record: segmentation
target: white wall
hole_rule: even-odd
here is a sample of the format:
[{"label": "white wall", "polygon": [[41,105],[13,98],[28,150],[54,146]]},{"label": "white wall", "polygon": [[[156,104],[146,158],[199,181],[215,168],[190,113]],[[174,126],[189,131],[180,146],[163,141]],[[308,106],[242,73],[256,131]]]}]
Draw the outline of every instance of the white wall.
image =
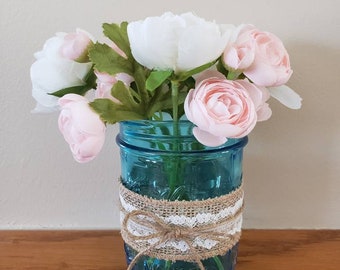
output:
[{"label": "white wall", "polygon": [[273,32],[283,40],[290,54],[294,73],[289,85],[304,97],[303,108],[299,111],[290,111],[274,101],[270,104],[274,112],[270,121],[258,124],[245,151],[246,210],[244,228],[340,228],[340,82],[340,0],[299,0],[271,1],[267,0],[245,1],[211,0],[207,1],[187,0],[160,1],[156,0],[102,0],[98,1],[86,0],[0,0],[0,59],[1,63],[0,86],[1,91],[0,108],[1,119],[0,132],[0,229],[89,228],[119,228],[115,180],[119,175],[118,150],[114,142],[116,127],[110,128],[104,149],[95,161],[81,165],[74,161],[56,126],[57,115],[31,115],[30,110],[36,105],[31,96],[29,69],[33,61],[32,53],[40,49],[44,41],[58,31],[72,32],[77,27],[85,29],[98,38],[102,38],[101,23],[140,19],[152,15],[159,15],[165,11],[181,12],[194,11],[197,15],[223,23],[253,23],[259,28]]}]

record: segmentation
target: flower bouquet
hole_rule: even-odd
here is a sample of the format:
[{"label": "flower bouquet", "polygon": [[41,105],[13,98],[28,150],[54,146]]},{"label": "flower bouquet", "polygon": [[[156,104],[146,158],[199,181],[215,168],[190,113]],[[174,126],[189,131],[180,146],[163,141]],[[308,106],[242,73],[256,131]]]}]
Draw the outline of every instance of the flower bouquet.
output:
[{"label": "flower bouquet", "polygon": [[247,136],[253,129],[257,122],[269,119],[272,112],[267,102],[272,97],[291,109],[298,109],[301,105],[301,98],[285,84],[292,75],[288,53],[279,38],[271,33],[262,31],[252,25],[244,24],[237,26],[207,21],[191,13],[176,15],[168,12],[158,17],[149,17],[144,20],[117,24],[104,23],[103,28],[106,41],[101,43],[85,31],[77,29],[75,33],[58,33],[46,42],[42,51],[35,54],[36,60],[31,67],[32,93],[38,104],[33,112],[45,112],[60,111],[59,128],[69,146],[76,162],[88,162],[98,155],[104,143],[107,125],[120,122],[120,131],[117,137],[117,142],[121,149],[122,176],[119,181],[122,231],[129,269],[234,269],[242,217],[243,201],[242,178],[242,150],[247,141]]}]

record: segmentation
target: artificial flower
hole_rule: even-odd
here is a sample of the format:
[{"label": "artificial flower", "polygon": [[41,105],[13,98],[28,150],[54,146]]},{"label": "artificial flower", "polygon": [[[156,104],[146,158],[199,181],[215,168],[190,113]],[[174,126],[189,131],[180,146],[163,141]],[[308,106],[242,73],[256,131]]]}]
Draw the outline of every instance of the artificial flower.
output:
[{"label": "artificial flower", "polygon": [[[127,120],[139,120],[143,119],[156,120],[172,119],[175,123],[186,118],[194,124],[193,134],[202,145],[217,146],[223,144],[230,138],[238,138],[246,136],[253,130],[257,122],[269,119],[272,114],[268,101],[273,97],[289,108],[297,109],[301,108],[301,97],[286,85],[292,74],[288,52],[279,38],[271,33],[258,30],[255,26],[247,24],[236,26],[207,21],[191,13],[176,15],[168,11],[162,15],[131,22],[123,22],[119,24],[103,24],[104,33],[108,41],[105,43],[97,42],[88,32],[78,29],[74,34],[60,33],[46,42],[42,51],[35,54],[36,60],[31,67],[32,95],[37,101],[36,111],[40,112],[60,109],[59,126],[76,160],[80,162],[86,162],[96,157],[103,145],[105,136],[105,125]],[[95,98],[90,101],[83,97],[86,96]]]},{"label": "artificial flower", "polygon": [[[197,140],[205,145],[212,146],[217,146],[226,142],[228,138],[238,138],[243,137],[249,134],[255,126],[257,119],[257,109],[260,104],[255,104],[248,92],[247,87],[251,84],[245,81],[241,82],[213,77],[201,81],[195,88],[190,90],[185,101],[184,107],[187,118],[197,126],[194,130],[194,134]],[[256,99],[257,102],[262,102],[262,99]],[[254,87],[252,90],[256,90]]]},{"label": "artificial flower", "polygon": [[290,61],[289,56],[281,40],[272,33],[261,31],[251,25],[241,25],[238,30],[238,35],[235,41],[226,48],[223,59],[225,65],[233,69],[240,69],[244,74],[248,78],[257,85],[266,87],[283,85],[288,81],[292,74],[292,70],[290,66]]},{"label": "artificial flower", "polygon": [[81,29],[76,29],[76,33],[69,33],[64,36],[63,44],[61,45],[60,50],[60,54],[62,57],[82,63],[83,62],[89,62],[88,55],[88,50],[93,43],[93,39],[90,34],[85,31]]},{"label": "artificial flower", "polygon": [[72,60],[63,57],[60,52],[60,49],[64,43],[64,38],[67,33],[58,33],[56,36],[49,39],[44,43],[43,50],[35,54],[36,61],[32,65],[30,71],[30,75],[32,83],[32,96],[38,102],[34,112],[50,112],[58,110],[58,97],[51,95],[50,94],[61,89],[74,86],[83,85],[84,83],[83,79],[84,79],[91,67],[91,63],[78,63]]},{"label": "artificial flower", "polygon": [[219,25],[214,22],[210,22],[198,17],[191,13],[185,13],[178,16],[168,12],[158,17],[149,17],[144,20],[137,21],[129,23],[128,28],[128,35],[133,56],[141,64],[150,69],[154,69],[165,70],[169,69],[178,72],[190,70],[215,60],[219,57],[225,48],[228,42],[234,26]]},{"label": "artificial flower", "polygon": [[270,99],[270,93],[267,88],[255,85],[255,84],[249,82],[249,80],[246,79],[242,80],[237,80],[237,82],[243,86],[247,91],[255,106],[255,108],[257,115],[257,121],[264,121],[268,120],[271,116],[272,115],[272,111],[269,106],[270,105],[266,102]]},{"label": "artificial flower", "polygon": [[74,94],[68,94],[59,99],[59,103],[61,110],[58,121],[59,129],[63,135],[65,140],[69,145],[72,153],[75,160],[81,163],[87,162],[95,158],[101,150],[105,140],[105,133],[106,129],[105,125],[101,120],[98,114],[97,114],[90,108],[88,100],[82,96]]},{"label": "artificial flower", "polygon": [[102,73],[95,70],[95,74],[97,78],[96,83],[97,83],[97,87],[95,93],[95,97],[98,98],[107,98],[113,100],[113,101],[118,103],[119,101],[115,98],[112,96],[111,91],[112,87],[119,81],[121,81],[127,86],[129,86],[133,80],[133,78],[129,75],[124,73],[120,73],[114,76],[111,75],[106,73]]}]

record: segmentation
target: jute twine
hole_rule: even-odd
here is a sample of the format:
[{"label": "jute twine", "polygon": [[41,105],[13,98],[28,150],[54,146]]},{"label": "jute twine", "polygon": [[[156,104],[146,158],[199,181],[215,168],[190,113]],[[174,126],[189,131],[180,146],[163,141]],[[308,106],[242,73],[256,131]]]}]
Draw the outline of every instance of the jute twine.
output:
[{"label": "jute twine", "polygon": [[190,262],[195,262],[201,270],[205,269],[202,263],[202,260],[216,256],[223,255],[235,245],[239,241],[241,233],[240,225],[242,222],[243,198],[244,193],[242,186],[238,188],[229,194],[211,199],[196,201],[177,201],[157,200],[146,197],[136,193],[126,188],[120,182],[121,222],[121,233],[125,243],[132,247],[138,253],[128,266],[127,270],[131,270],[143,254],[144,255],[160,259],[173,261],[180,260]]}]

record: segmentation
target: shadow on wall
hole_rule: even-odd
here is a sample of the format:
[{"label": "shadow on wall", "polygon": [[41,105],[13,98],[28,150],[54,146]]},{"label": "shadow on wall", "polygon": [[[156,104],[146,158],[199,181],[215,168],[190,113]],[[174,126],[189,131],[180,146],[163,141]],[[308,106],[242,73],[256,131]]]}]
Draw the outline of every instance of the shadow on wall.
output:
[{"label": "shadow on wall", "polygon": [[340,228],[340,219],[337,208],[340,203],[338,193],[340,189],[340,108],[338,104],[340,100],[340,76],[339,72],[340,52],[338,48],[323,47],[319,45],[297,43],[287,46],[290,56],[294,73],[288,85],[301,95],[303,99],[302,109],[297,111],[287,109],[273,99],[270,103],[274,115],[268,122],[259,123],[250,136],[250,140],[245,152],[245,180],[247,204],[245,218],[245,227],[264,228]]}]

